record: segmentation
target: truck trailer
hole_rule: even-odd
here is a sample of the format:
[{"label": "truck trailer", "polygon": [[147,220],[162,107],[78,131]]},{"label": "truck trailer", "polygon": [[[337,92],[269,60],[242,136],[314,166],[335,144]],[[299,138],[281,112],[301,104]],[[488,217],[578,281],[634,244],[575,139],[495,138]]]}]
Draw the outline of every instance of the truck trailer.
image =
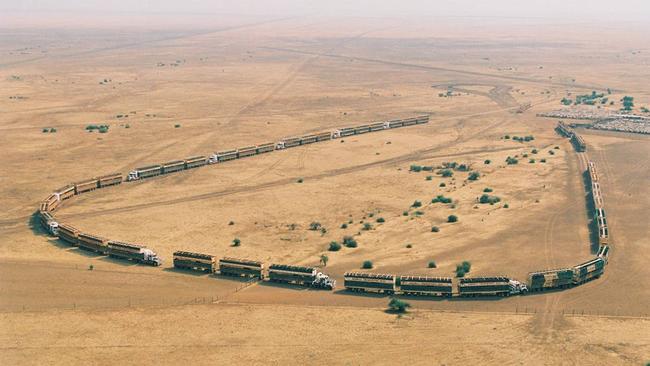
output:
[{"label": "truck trailer", "polygon": [[58,223],[57,235],[60,239],[69,243],[73,245],[78,245],[78,236],[80,232],[79,230],[75,228],[70,225],[63,223]]},{"label": "truck trailer", "polygon": [[82,233],[78,233],[78,245],[80,248],[106,255],[108,252],[108,239],[97,236],[90,234]]},{"label": "truck trailer", "polygon": [[185,169],[185,161],[183,160],[173,160],[175,161],[170,161],[162,164],[162,171],[161,169],[162,174],[167,174],[183,170]]},{"label": "truck trailer", "polygon": [[415,276],[400,276],[397,280],[397,284],[401,293],[406,295],[429,296],[435,296],[452,297],[452,279],[450,278],[429,277]]},{"label": "truck trailer", "polygon": [[555,269],[542,271],[530,272],[528,278],[528,283],[530,286],[530,291],[541,291],[550,289],[567,288],[573,286],[573,269],[569,268],[564,268],[560,269]]},{"label": "truck trailer", "polygon": [[598,278],[604,273],[605,261],[603,258],[596,257],[584,263],[578,265],[573,268],[573,285],[579,285],[591,280]]},{"label": "truck trailer", "polygon": [[208,162],[208,158],[205,156],[195,156],[184,159],[185,169],[190,169],[206,165]]},{"label": "truck trailer", "polygon": [[177,251],[173,253],[173,264],[175,268],[203,271],[209,273],[215,273],[217,270],[217,264],[216,257],[212,255],[191,252],[183,251]]},{"label": "truck trailer", "polygon": [[379,274],[356,272],[348,272],[344,274],[344,286],[346,290],[358,292],[373,292],[389,294],[394,294],[396,285],[396,276],[391,274]]},{"label": "truck trailer", "polygon": [[264,265],[262,262],[245,259],[241,259],[228,257],[219,259],[219,271],[221,275],[235,276],[239,277],[243,276],[257,278],[261,280],[264,279],[263,270],[264,272]]},{"label": "truck trailer", "polygon": [[114,185],[117,185],[122,183],[122,174],[120,173],[115,173],[111,174],[99,177],[99,181],[98,184],[99,188],[102,188]]},{"label": "truck trailer", "polygon": [[257,145],[257,154],[265,153],[274,151],[275,149],[275,143],[265,143]]},{"label": "truck trailer", "polygon": [[57,195],[59,201],[63,201],[70,198],[74,196],[75,193],[75,189],[74,185],[67,185],[57,190],[55,194]]},{"label": "truck trailer", "polygon": [[53,235],[57,235],[58,231],[58,224],[50,213],[49,211],[41,211],[43,210],[39,211],[39,219],[42,227],[49,233]]},{"label": "truck trailer", "polygon": [[74,183],[75,190],[75,194],[79,194],[97,189],[99,186],[98,187],[99,179],[94,177],[77,183]]}]

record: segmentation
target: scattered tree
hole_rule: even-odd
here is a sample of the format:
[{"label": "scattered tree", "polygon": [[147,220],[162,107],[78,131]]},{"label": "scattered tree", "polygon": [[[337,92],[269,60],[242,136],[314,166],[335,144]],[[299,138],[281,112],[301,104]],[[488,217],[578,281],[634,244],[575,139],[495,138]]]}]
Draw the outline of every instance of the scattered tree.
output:
[{"label": "scattered tree", "polygon": [[506,203],[506,205],[505,203],[503,207],[507,209],[508,207],[509,209],[509,204]]},{"label": "scattered tree", "polygon": [[419,200],[415,200],[411,206],[411,207],[416,208],[421,207],[422,205],[422,204]]},{"label": "scattered tree", "polygon": [[432,232],[439,232],[439,228],[436,226],[432,226],[431,231]]},{"label": "scattered tree", "polygon": [[179,128],[182,126],[180,124],[176,124],[175,123],[174,128]]},{"label": "scattered tree", "polygon": [[357,241],[352,237],[350,236],[345,236],[343,239],[343,243],[346,247],[351,248],[356,248],[358,245]]},{"label": "scattered tree", "polygon": [[492,189],[488,187],[487,187],[482,191],[488,193],[493,192],[493,189]]},{"label": "scattered tree", "polygon": [[408,214],[408,211],[403,211],[402,215],[404,216],[408,216],[409,212]]},{"label": "scattered tree", "polygon": [[297,183],[303,183],[304,179],[303,181],[303,178],[299,178],[297,181]]},{"label": "scattered tree", "polygon": [[426,176],[426,180],[429,181],[431,181],[433,177],[429,175],[430,176]]},{"label": "scattered tree", "polygon": [[410,243],[406,245],[406,248],[410,249],[411,247],[412,249],[412,243],[411,245]]},{"label": "scattered tree", "polygon": [[486,159],[484,162],[485,165],[489,165],[491,162],[491,160],[490,159]]},{"label": "scattered tree", "polygon": [[390,310],[394,312],[401,313],[405,313],[407,309],[408,308],[412,306],[407,302],[396,298],[391,298],[388,305],[389,309]]},{"label": "scattered tree", "polygon": [[347,223],[343,223],[341,226],[341,229],[347,229],[348,225]]},{"label": "scattered tree", "polygon": [[362,230],[367,231],[371,230],[373,228],[371,224],[369,223],[364,223],[363,228],[362,226]]},{"label": "scattered tree", "polygon": [[328,250],[331,251],[339,251],[341,249],[341,245],[337,242],[336,241],[332,241],[329,243],[329,247]]},{"label": "scattered tree", "polygon": [[373,267],[373,262],[369,260],[365,260],[362,265],[362,269],[372,269]]},{"label": "scattered tree", "polygon": [[469,180],[474,181],[478,180],[480,176],[480,173],[475,171],[475,172],[470,173],[468,177]]},{"label": "scattered tree", "polygon": [[322,267],[326,267],[328,262],[329,258],[327,255],[323,254],[320,257],[320,263],[324,266]]},{"label": "scattered tree", "polygon": [[238,238],[234,238],[232,242],[232,246],[235,247],[237,247],[241,245],[241,240]]},{"label": "scattered tree", "polygon": [[432,260],[428,262],[428,268],[437,268],[437,265],[435,261]]},{"label": "scattered tree", "polygon": [[447,219],[447,222],[452,223],[453,223],[458,221],[458,217],[455,215],[449,215]]},{"label": "scattered tree", "polygon": [[446,187],[446,183],[445,182],[441,182],[439,185],[439,187]]},{"label": "scattered tree", "polygon": [[229,221],[228,225],[232,226],[233,224],[234,226],[234,221]]},{"label": "scattered tree", "polygon": [[449,169],[444,169],[439,172],[440,175],[441,173],[442,177],[452,177],[453,175],[453,171]]},{"label": "scattered tree", "polygon": [[378,217],[380,218],[377,218],[376,222],[379,223],[384,223],[385,221],[386,220],[382,217]]},{"label": "scattered tree", "polygon": [[315,231],[320,229],[323,226],[318,222],[311,222],[309,226],[309,230]]}]

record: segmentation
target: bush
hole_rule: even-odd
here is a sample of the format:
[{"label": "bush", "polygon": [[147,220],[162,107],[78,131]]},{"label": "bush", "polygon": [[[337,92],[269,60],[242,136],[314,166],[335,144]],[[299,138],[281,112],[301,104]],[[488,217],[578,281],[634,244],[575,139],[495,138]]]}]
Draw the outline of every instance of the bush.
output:
[{"label": "bush", "polygon": [[441,182],[439,185],[439,187],[446,187],[446,183],[445,182]]},{"label": "bush", "polygon": [[411,206],[412,207],[417,208],[422,206],[422,203],[418,200],[416,200],[416,202],[415,200]]},{"label": "bush", "polygon": [[232,245],[233,247],[237,247],[241,245],[241,240],[239,238],[235,238],[234,240],[233,238]]},{"label": "bush", "polygon": [[94,269],[94,265],[90,264],[88,268],[88,270],[92,271]]},{"label": "bush", "polygon": [[382,217],[378,217],[380,218],[377,218],[376,222],[379,223],[384,223],[385,221],[386,220]]},{"label": "bush", "polygon": [[510,135],[505,135],[504,138],[506,139],[510,139]]},{"label": "bush", "polygon": [[458,217],[455,215],[449,215],[447,219],[447,220],[449,223],[453,223],[458,221]]},{"label": "bush", "polygon": [[351,248],[356,248],[358,245],[357,241],[352,237],[350,236],[345,236],[343,239],[343,243],[346,247]]},{"label": "bush", "polygon": [[540,162],[542,163],[546,163],[546,159],[541,159]]},{"label": "bush", "polygon": [[509,165],[513,165],[518,163],[518,160],[515,158],[508,156],[506,160],[506,163]]},{"label": "bush", "polygon": [[453,175],[453,171],[449,169],[444,169],[439,172],[440,175],[441,173],[442,177],[452,177]]},{"label": "bush", "polygon": [[369,260],[365,260],[362,265],[362,269],[372,269],[373,267],[373,262]]},{"label": "bush", "polygon": [[554,155],[556,153],[552,150],[550,150],[547,152],[551,155]]},{"label": "bush", "polygon": [[535,159],[531,159],[530,158],[529,163],[535,163]]},{"label": "bush", "polygon": [[465,276],[466,272],[461,268],[457,267],[456,270],[456,277],[457,277],[461,278]]},{"label": "bush", "polygon": [[505,208],[509,208],[509,204],[506,203],[506,205],[505,203],[503,207]]},{"label": "bush", "polygon": [[561,148],[558,146],[554,146],[555,151],[556,150],[559,150]]},{"label": "bush", "polygon": [[338,251],[343,247],[338,242],[334,241],[333,241],[329,243],[329,247],[328,250],[331,251]]},{"label": "bush", "polygon": [[431,203],[436,203],[440,202],[441,203],[448,204],[452,202],[452,198],[448,198],[443,195],[438,195],[438,196],[432,199]]},{"label": "bush", "polygon": [[414,214],[414,215],[419,216],[423,215],[424,213],[423,211],[417,210],[419,211],[415,211]]},{"label": "bush", "polygon": [[42,133],[46,133],[50,131],[49,130],[48,128],[43,128],[42,131]]},{"label": "bush", "polygon": [[436,262],[432,260],[433,261],[429,261],[428,264],[428,268],[437,268],[437,266]]},{"label": "bush", "polygon": [[488,193],[493,192],[493,189],[492,189],[488,187],[487,187],[482,191]]},{"label": "bush", "polygon": [[429,172],[433,171],[433,167],[431,166],[422,166],[422,170],[424,171],[428,171]]},{"label": "bush", "polygon": [[490,159],[486,159],[484,162],[485,165],[489,165],[491,162],[491,160]]},{"label": "bush", "polygon": [[403,211],[402,215],[404,216],[408,216],[409,212],[408,214],[408,211]]},{"label": "bush", "polygon": [[429,175],[430,176],[426,176],[426,180],[429,181],[431,181],[433,177]]},{"label": "bush", "polygon": [[234,221],[229,221],[228,225],[232,226],[233,224],[234,226]]},{"label": "bush", "polygon": [[182,126],[180,124],[176,124],[175,123],[174,128],[179,128]]},{"label": "bush", "polygon": [[343,223],[341,226],[341,229],[346,229],[348,228],[348,224],[347,223]]},{"label": "bush", "polygon": [[364,226],[363,224],[362,230],[368,231],[372,229],[373,228],[371,224],[369,223],[364,223]]},{"label": "bush", "polygon": [[533,154],[537,154],[538,152],[538,150],[536,149],[534,149],[530,152]]},{"label": "bush", "polygon": [[303,178],[299,178],[297,181],[297,183],[303,183],[304,179],[303,181]]},{"label": "bush", "polygon": [[311,222],[309,226],[309,230],[315,231],[320,229],[323,226],[318,222]]},{"label": "bush", "polygon": [[432,232],[439,232],[439,228],[436,226],[432,226],[431,231]]},{"label": "bush", "polygon": [[127,124],[123,127],[127,129],[131,127],[129,126],[131,125]]},{"label": "bush", "polygon": [[496,196],[492,196],[485,194],[484,194],[480,197],[479,202],[482,204],[493,204],[499,202],[500,202],[500,198]]},{"label": "bush", "polygon": [[408,308],[412,306],[409,303],[399,299],[395,298],[391,298],[389,302],[388,306],[390,310],[398,313],[402,313],[406,312],[407,307]]},{"label": "bush", "polygon": [[473,172],[469,174],[468,179],[472,181],[475,181],[479,179],[480,175],[480,173],[478,172]]},{"label": "bush", "polygon": [[471,267],[471,263],[467,261],[463,261],[461,264],[462,269],[466,272],[470,272]]},{"label": "bush", "polygon": [[422,167],[418,165],[411,165],[409,170],[414,172],[418,172],[422,171]]},{"label": "bush", "polygon": [[412,243],[411,245],[410,243],[406,245],[406,248],[410,249],[411,247],[412,249]]}]

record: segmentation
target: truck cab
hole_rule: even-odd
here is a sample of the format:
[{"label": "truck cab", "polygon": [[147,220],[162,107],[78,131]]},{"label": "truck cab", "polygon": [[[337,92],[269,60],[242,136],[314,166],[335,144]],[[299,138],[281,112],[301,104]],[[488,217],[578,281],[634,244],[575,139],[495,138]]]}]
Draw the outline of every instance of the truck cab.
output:
[{"label": "truck cab", "polygon": [[211,154],[208,160],[208,164],[213,164],[218,163],[218,158],[217,154]]},{"label": "truck cab", "polygon": [[159,266],[162,265],[162,259],[158,257],[156,253],[151,250],[147,249],[143,249],[142,251],[143,257],[143,261],[151,264],[155,266]]},{"label": "truck cab", "polygon": [[516,280],[511,280],[509,281],[510,291],[509,295],[515,295],[519,294],[523,295],[527,293],[528,289],[527,285]]},{"label": "truck cab", "polygon": [[336,282],[335,280],[331,278],[327,275],[321,272],[318,272],[315,277],[312,283],[312,287],[325,289],[329,290],[333,290],[335,288]]},{"label": "truck cab", "polygon": [[54,221],[50,221],[48,224],[48,228],[49,232],[53,235],[57,235],[58,233],[58,229],[59,225],[58,223]]},{"label": "truck cab", "polygon": [[127,181],[132,181],[137,180],[139,179],[139,175],[137,170],[136,170],[129,172],[129,173],[127,177]]}]

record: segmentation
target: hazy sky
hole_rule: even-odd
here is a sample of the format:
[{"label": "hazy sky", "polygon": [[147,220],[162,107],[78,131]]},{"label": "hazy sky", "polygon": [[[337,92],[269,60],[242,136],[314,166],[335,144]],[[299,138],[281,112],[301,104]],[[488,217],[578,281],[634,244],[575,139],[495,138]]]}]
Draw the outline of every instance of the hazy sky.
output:
[{"label": "hazy sky", "polygon": [[108,14],[115,13],[198,13],[268,15],[301,15],[308,14],[342,16],[474,16],[515,17],[534,17],[572,19],[583,21],[598,19],[605,21],[628,20],[650,20],[650,0],[400,0],[396,1],[386,0],[202,0],[0,0],[0,12],[96,12]]}]

